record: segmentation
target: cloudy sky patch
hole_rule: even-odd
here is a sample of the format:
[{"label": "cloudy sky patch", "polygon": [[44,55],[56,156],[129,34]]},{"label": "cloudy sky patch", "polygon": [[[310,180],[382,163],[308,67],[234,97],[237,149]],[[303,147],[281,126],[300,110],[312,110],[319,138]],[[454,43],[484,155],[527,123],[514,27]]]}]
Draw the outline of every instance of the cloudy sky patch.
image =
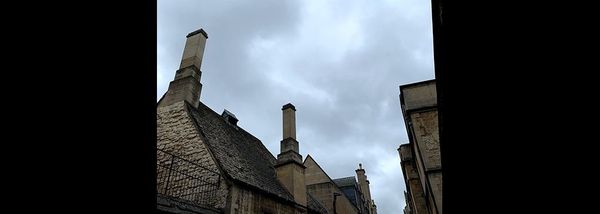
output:
[{"label": "cloudy sky patch", "polygon": [[397,150],[399,145],[408,141],[398,98],[400,85],[434,78],[430,1],[419,0],[351,1],[325,1],[315,0],[297,1],[263,0],[255,1],[229,0],[219,1],[175,0],[159,0],[157,7],[158,38],[157,45],[157,100],[165,93],[179,66],[186,34],[202,27],[208,34],[202,67],[202,84],[201,101],[220,114],[224,108],[236,114],[239,120],[238,125],[258,137],[275,156],[279,153],[279,142],[282,138],[281,106],[289,102],[296,106],[297,132],[301,155],[312,155],[332,178],[354,176],[359,163],[363,164],[371,184],[371,191],[380,213],[400,213],[404,205],[404,185]]}]

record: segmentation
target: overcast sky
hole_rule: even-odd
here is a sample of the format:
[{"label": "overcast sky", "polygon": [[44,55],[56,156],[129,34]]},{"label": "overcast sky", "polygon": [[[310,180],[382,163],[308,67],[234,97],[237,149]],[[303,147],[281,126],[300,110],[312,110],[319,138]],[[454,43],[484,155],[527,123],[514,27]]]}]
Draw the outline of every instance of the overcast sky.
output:
[{"label": "overcast sky", "polygon": [[220,0],[159,0],[157,8],[158,27],[157,100],[165,93],[179,66],[187,34],[202,27],[208,34],[202,67],[202,90],[200,100],[219,114],[226,108],[239,119],[238,125],[260,139],[274,156],[279,153],[279,143],[282,137],[282,105],[291,102],[296,106],[297,136],[303,158],[309,153],[332,178],[354,176],[359,163],[363,164],[371,184],[371,193],[380,214],[401,213],[404,206],[404,185],[397,148],[408,141],[399,103],[399,85],[434,79],[430,0],[389,0],[383,1],[361,0],[352,1],[296,0],[256,0],[252,1]]}]

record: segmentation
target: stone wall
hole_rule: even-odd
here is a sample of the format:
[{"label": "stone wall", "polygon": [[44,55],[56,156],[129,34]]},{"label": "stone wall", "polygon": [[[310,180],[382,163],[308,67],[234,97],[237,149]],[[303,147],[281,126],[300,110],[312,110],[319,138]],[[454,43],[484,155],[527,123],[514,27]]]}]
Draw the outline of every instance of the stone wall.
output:
[{"label": "stone wall", "polygon": [[305,166],[295,163],[286,163],[288,164],[279,165],[275,167],[278,180],[292,195],[296,203],[303,206],[307,206],[307,194],[305,180]]},{"label": "stone wall", "polygon": [[305,161],[305,163],[307,167],[305,170],[305,182],[307,186],[313,184],[328,182],[331,180],[322,172],[322,170],[318,167],[312,165],[317,165],[311,160]]},{"label": "stone wall", "polygon": [[333,191],[332,184],[328,182],[316,184],[308,185],[307,188],[307,192],[310,194],[315,198],[327,209],[328,213],[333,213]]},{"label": "stone wall", "polygon": [[327,212],[332,214],[334,213],[333,206],[333,199],[334,201],[333,194],[335,192],[341,195],[336,197],[336,209],[337,213],[342,214],[354,214],[359,213],[357,209],[343,193],[340,189],[331,182],[324,182],[326,183],[313,184],[307,186],[307,192],[314,196],[327,210]]},{"label": "stone wall", "polygon": [[428,175],[428,179],[430,186],[432,194],[433,193],[436,205],[437,206],[437,210],[441,212],[442,202],[442,175],[441,171],[438,171],[434,172],[430,172]]},{"label": "stone wall", "polygon": [[401,86],[401,92],[404,99],[404,110],[408,111],[410,110],[422,108],[426,107],[437,106],[437,98],[436,87],[435,82],[426,81],[426,82],[421,83],[409,86]]},{"label": "stone wall", "polygon": [[[169,189],[171,189],[166,193],[174,196],[180,196],[185,195],[195,188],[209,188],[204,183],[212,183],[217,185],[216,196],[209,201],[197,196],[190,196],[185,199],[192,200],[200,200],[216,209],[220,209],[225,207],[227,195],[227,186],[223,178],[220,174],[215,162],[205,145],[186,109],[186,105],[183,101],[168,106],[157,108],[157,148],[180,157],[195,164],[191,164],[176,158],[172,165],[172,157],[166,153],[161,152],[157,152],[157,174],[159,181],[157,184],[157,190],[161,190],[165,188],[165,182],[160,182],[160,179],[165,177],[170,176]],[[185,179],[186,174],[198,178],[204,182],[190,182]],[[172,173],[169,175],[167,169],[160,166],[173,166],[179,173]],[[178,179],[173,179],[175,175],[179,175]]]},{"label": "stone wall", "polygon": [[413,113],[410,115],[413,126],[415,137],[418,144],[425,167],[427,171],[430,170],[441,169],[441,157],[439,143],[438,115],[437,110],[436,109],[433,111],[419,112]]},{"label": "stone wall", "polygon": [[401,159],[401,164],[402,168],[405,178],[406,187],[408,192],[405,192],[405,197],[410,197],[406,199],[407,207],[411,207],[407,211],[413,214],[428,214],[426,207],[424,192],[421,182],[419,174],[415,165],[414,157],[412,155],[412,150],[411,145],[406,144],[401,146],[399,150]]},{"label": "stone wall", "polygon": [[421,82],[399,86],[401,93],[400,98],[401,106],[410,139],[410,144],[400,146],[401,163],[406,182],[408,191],[406,195],[411,198],[406,200],[412,202],[409,211],[416,214],[423,213],[434,214],[441,213],[442,205],[442,172],[441,155],[439,137],[439,127],[437,107],[437,98],[436,85],[434,80],[430,80]]},{"label": "stone wall", "polygon": [[437,206],[441,208],[442,199],[442,195],[441,191],[442,187],[441,162],[441,157],[439,141],[438,115],[437,110],[431,110],[431,111],[411,113],[411,119],[413,123],[413,127],[417,145],[420,153],[419,155],[422,161],[427,175],[426,179]]},{"label": "stone wall", "polygon": [[252,191],[237,185],[231,185],[231,197],[229,203],[230,203],[226,213],[231,214],[256,214],[260,213],[271,214],[292,214],[297,213],[295,206],[292,204],[287,203],[283,203],[275,200],[271,197],[267,196],[256,191]]},{"label": "stone wall", "polygon": [[307,168],[305,170],[305,181],[307,188],[307,192],[314,196],[327,210],[328,213],[333,214],[333,193],[336,192],[342,195],[338,196],[336,201],[337,213],[343,214],[349,214],[358,213],[358,210],[343,193],[333,182],[327,174],[320,168],[316,162],[311,156],[307,156],[304,164]]}]

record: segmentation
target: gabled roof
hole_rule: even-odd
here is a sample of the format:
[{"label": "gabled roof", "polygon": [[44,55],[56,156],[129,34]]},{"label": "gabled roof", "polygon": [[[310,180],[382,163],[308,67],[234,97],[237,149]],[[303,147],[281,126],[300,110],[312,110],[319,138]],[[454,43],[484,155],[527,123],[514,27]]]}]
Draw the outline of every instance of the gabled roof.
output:
[{"label": "gabled roof", "polygon": [[318,183],[329,182],[332,180],[322,168],[314,159],[310,154],[307,154],[307,155],[303,163],[304,166],[309,167],[311,166],[309,165],[315,165],[319,171],[319,173],[313,174],[309,176],[307,173],[306,178],[306,185],[309,185]]},{"label": "gabled roof", "polygon": [[274,167],[276,160],[274,156],[270,153],[260,140],[255,137],[241,128],[227,122],[223,118],[223,117],[200,102],[197,109],[189,104],[186,105],[189,112],[196,124],[200,133],[206,140],[206,144],[212,153],[226,175],[234,181],[256,188],[260,190],[291,202],[294,201],[293,197],[282,184],[278,181]]},{"label": "gabled roof", "polygon": [[[313,157],[308,154],[303,163],[307,168],[308,169],[313,162],[315,167],[317,167],[320,175],[318,181],[321,181],[319,182],[309,184],[307,181],[307,186],[310,185],[325,182],[331,182],[333,185],[338,190],[343,193],[339,185],[335,182],[331,178],[323,169]],[[355,203],[352,203],[352,199],[350,199],[344,192],[343,197],[344,197],[349,201],[350,201],[354,208],[358,211],[358,208]]]}]

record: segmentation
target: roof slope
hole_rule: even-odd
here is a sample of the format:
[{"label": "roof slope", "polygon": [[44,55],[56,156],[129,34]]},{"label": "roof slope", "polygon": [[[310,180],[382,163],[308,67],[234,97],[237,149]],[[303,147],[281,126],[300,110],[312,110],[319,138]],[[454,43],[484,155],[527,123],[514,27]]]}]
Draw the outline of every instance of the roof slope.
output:
[{"label": "roof slope", "polygon": [[225,121],[222,116],[212,110],[201,102],[197,109],[188,104],[187,108],[203,136],[207,139],[206,143],[225,173],[234,180],[275,195],[281,198],[294,202],[293,197],[277,179],[275,170],[273,166],[276,162],[275,158],[266,148],[261,141],[244,130]]},{"label": "roof slope", "polygon": [[342,189],[343,194],[349,199],[352,204],[358,208],[357,198],[356,194],[362,194],[359,191],[358,185],[354,176],[349,176],[351,177],[347,177],[335,179],[332,181],[341,189]]},{"label": "roof slope", "polygon": [[332,181],[339,187],[352,186],[356,186],[356,180],[354,176],[349,176],[351,177],[347,177],[335,179]]},{"label": "roof slope", "polygon": [[358,208],[355,203],[353,203],[351,198],[347,196],[341,188],[323,169],[309,154],[305,159],[303,164],[307,167],[306,170],[307,174],[306,186],[325,182],[329,182],[333,184],[334,188],[338,191],[344,193],[343,196],[345,198],[351,203],[353,208],[358,212]]},{"label": "roof slope", "polygon": [[307,192],[307,205],[308,209],[318,212],[318,213],[327,214],[327,211],[325,207],[315,198],[311,194]]}]

